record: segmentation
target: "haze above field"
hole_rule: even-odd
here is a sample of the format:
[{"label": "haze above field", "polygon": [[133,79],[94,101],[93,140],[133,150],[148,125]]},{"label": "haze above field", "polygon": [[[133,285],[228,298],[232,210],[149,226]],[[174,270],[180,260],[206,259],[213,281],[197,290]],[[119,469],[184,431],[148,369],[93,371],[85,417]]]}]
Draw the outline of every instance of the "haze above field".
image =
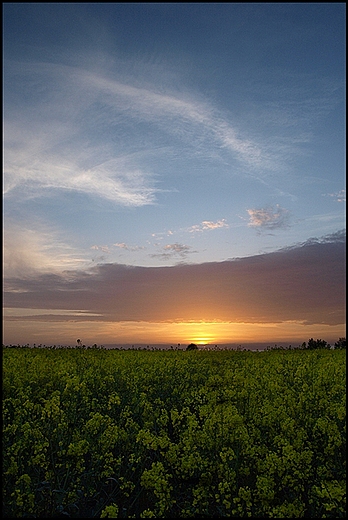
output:
[{"label": "haze above field", "polygon": [[4,343],[74,344],[78,337],[86,344],[137,343],[237,343],[276,342],[299,343],[315,336],[333,342],[345,334],[345,4],[229,4],[7,3],[4,9]]}]

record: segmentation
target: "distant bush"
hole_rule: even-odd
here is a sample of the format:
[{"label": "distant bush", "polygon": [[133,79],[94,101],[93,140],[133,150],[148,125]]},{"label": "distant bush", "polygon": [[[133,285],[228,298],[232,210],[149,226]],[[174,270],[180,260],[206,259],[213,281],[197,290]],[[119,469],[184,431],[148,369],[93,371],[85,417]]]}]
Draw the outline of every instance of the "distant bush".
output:
[{"label": "distant bush", "polygon": [[198,346],[196,344],[192,343],[188,345],[186,349],[188,351],[193,350],[197,350],[198,348]]},{"label": "distant bush", "polygon": [[301,346],[302,349],[314,350],[319,349],[331,349],[331,345],[326,342],[325,340],[319,339],[315,340],[312,338],[310,338],[307,345],[305,341]]},{"label": "distant bush", "polygon": [[337,342],[335,342],[334,347],[336,349],[346,349],[346,339],[345,337],[343,338],[339,338]]}]

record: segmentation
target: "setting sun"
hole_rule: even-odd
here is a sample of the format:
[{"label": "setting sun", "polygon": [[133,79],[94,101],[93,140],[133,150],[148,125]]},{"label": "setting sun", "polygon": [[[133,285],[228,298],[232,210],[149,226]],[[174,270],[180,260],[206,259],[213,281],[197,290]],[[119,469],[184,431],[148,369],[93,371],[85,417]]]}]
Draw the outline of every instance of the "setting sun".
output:
[{"label": "setting sun", "polygon": [[203,338],[195,339],[194,337],[193,342],[196,343],[198,345],[205,345],[211,341],[206,338],[207,339],[201,339]]},{"label": "setting sun", "polygon": [[180,333],[187,341],[192,342],[198,345],[203,345],[215,342],[218,330],[215,328],[220,324],[213,322],[184,322],[180,324]]}]

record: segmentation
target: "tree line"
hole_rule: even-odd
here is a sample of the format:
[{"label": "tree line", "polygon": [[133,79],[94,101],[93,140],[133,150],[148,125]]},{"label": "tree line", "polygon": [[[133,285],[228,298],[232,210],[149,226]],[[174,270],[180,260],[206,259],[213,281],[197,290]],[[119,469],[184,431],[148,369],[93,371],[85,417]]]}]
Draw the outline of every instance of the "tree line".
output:
[{"label": "tree line", "polygon": [[[302,349],[314,350],[319,349],[330,349],[333,347],[324,340],[320,339],[315,340],[312,338],[308,339],[308,343],[304,342],[302,344],[300,347]],[[336,349],[346,349],[346,339],[347,338],[343,337],[338,339],[335,343],[333,348]]]}]

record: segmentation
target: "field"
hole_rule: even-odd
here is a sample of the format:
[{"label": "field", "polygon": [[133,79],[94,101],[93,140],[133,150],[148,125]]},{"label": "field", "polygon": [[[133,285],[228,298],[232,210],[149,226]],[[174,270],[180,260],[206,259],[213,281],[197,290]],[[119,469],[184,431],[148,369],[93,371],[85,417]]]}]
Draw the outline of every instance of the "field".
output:
[{"label": "field", "polygon": [[346,470],[345,466],[346,360],[344,350],[297,350],[253,352],[156,351],[72,349],[4,348],[3,353],[3,516],[8,517],[39,517],[197,518],[201,517],[332,518],[345,517]]}]

